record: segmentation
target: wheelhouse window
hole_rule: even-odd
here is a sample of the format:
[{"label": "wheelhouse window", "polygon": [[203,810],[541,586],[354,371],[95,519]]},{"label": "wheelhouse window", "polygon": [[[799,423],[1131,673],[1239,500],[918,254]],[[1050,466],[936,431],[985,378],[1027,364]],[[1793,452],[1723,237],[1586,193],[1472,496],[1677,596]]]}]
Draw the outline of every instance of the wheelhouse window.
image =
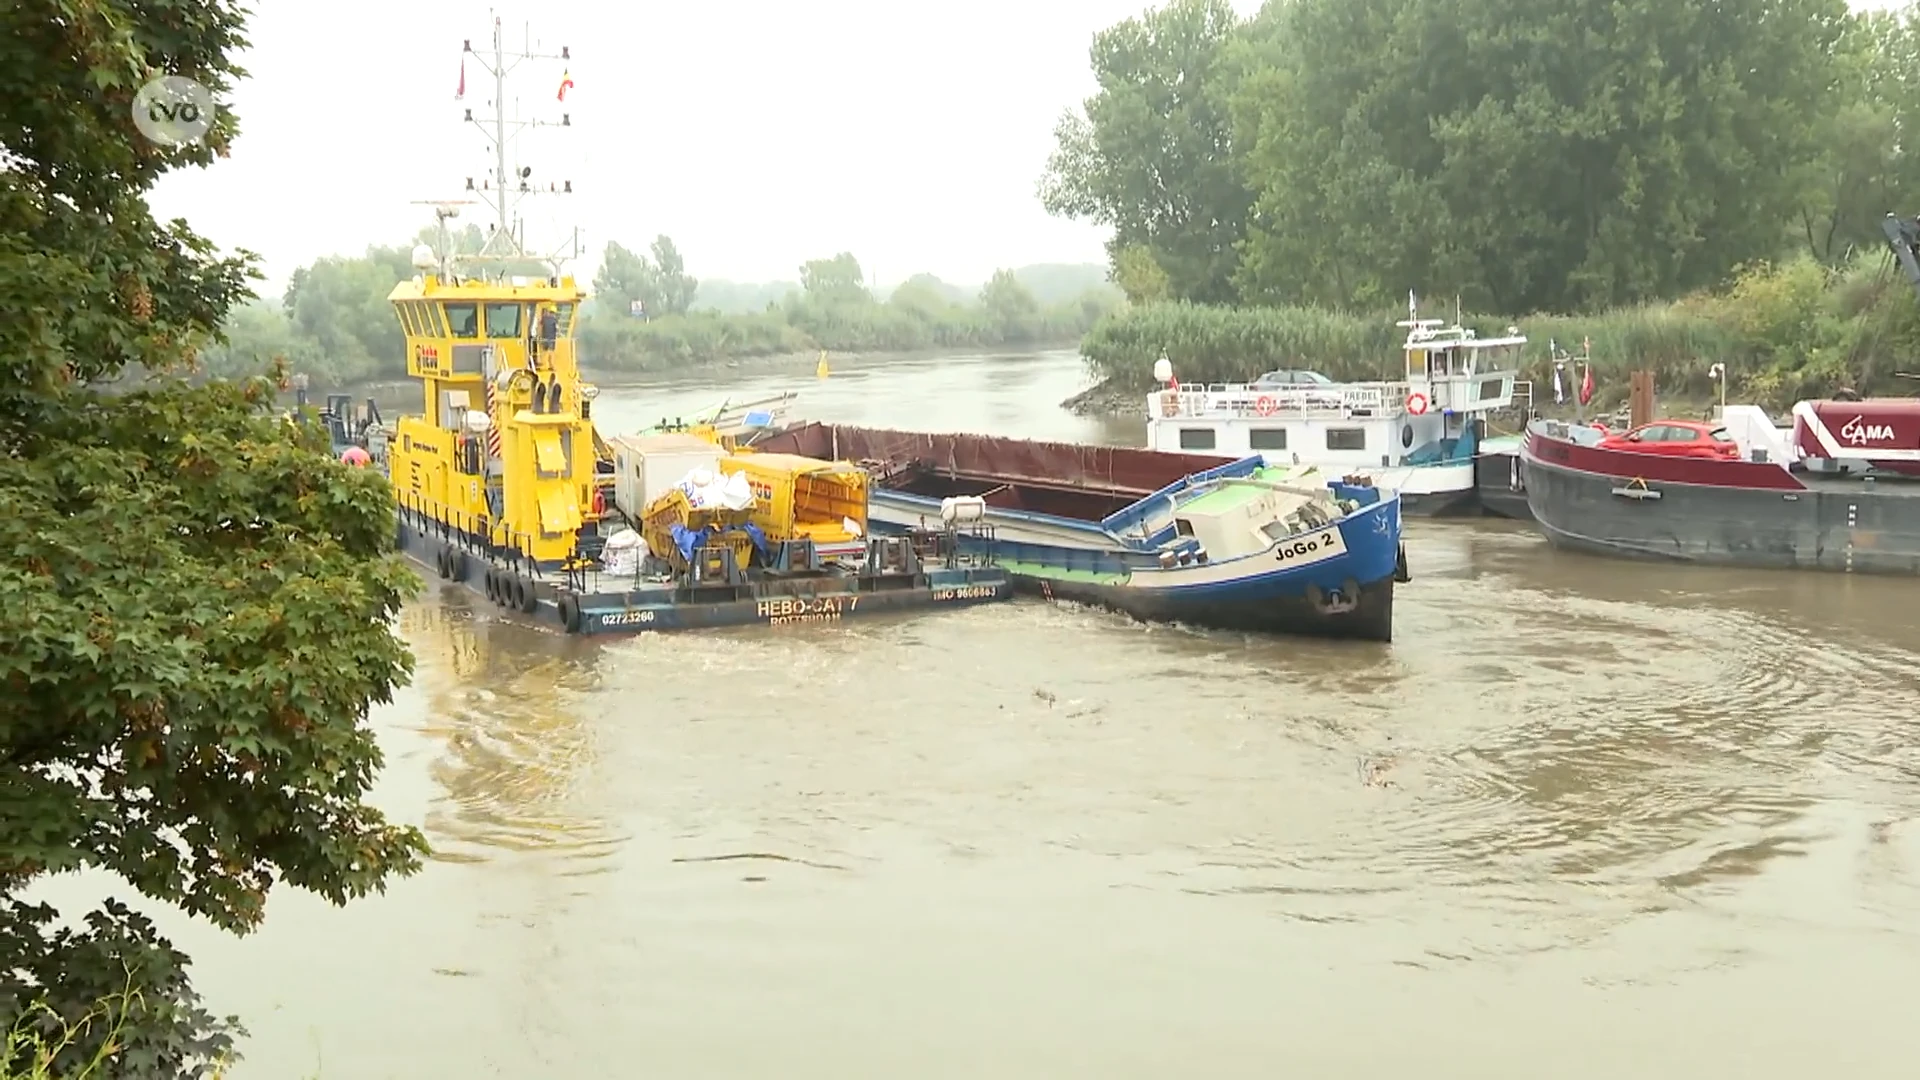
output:
[{"label": "wheelhouse window", "polygon": [[1288,449],[1287,430],[1283,428],[1254,428],[1249,430],[1249,448],[1255,451],[1282,451]]},{"label": "wheelhouse window", "polygon": [[420,327],[423,334],[433,337],[441,337],[446,336],[445,331],[438,318],[435,303],[421,301],[415,303],[416,320]]},{"label": "wheelhouse window", "polygon": [[1350,427],[1346,428],[1330,428],[1326,430],[1325,437],[1326,449],[1333,451],[1363,451],[1367,449],[1366,432],[1364,428]]},{"label": "wheelhouse window", "polygon": [[572,302],[555,304],[558,323],[558,335],[563,339],[571,336],[575,306]]},{"label": "wheelhouse window", "polygon": [[395,304],[396,313],[403,326],[403,331],[410,336],[419,336],[421,331],[414,315],[412,303],[407,302],[400,302]]},{"label": "wheelhouse window", "polygon": [[478,314],[477,305],[473,303],[446,303],[443,307],[451,337],[460,338],[479,338]]},{"label": "wheelhouse window", "polygon": [[515,303],[490,303],[485,305],[486,323],[486,337],[494,339],[514,339],[521,336],[522,305]]},{"label": "wheelhouse window", "polygon": [[1210,450],[1216,448],[1216,432],[1209,428],[1182,428],[1179,432],[1179,445],[1182,450]]}]

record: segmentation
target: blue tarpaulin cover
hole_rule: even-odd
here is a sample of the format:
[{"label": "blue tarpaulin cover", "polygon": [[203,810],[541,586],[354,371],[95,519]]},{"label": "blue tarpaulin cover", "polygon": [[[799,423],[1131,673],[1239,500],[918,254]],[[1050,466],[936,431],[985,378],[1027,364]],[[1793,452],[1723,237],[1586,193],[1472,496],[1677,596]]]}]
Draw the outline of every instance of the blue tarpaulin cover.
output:
[{"label": "blue tarpaulin cover", "polygon": [[696,552],[705,542],[709,530],[703,529],[694,530],[675,523],[671,528],[671,535],[676,547],[684,560],[691,562]]}]

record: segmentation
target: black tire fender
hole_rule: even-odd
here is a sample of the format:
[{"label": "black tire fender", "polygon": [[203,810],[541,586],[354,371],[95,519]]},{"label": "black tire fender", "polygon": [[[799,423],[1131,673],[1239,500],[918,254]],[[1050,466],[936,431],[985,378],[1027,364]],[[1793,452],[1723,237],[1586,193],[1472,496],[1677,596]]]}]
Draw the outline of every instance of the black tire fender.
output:
[{"label": "black tire fender", "polygon": [[579,597],[570,592],[561,596],[558,601],[559,617],[562,624],[568,633],[580,633],[583,621]]},{"label": "black tire fender", "polygon": [[469,572],[469,560],[466,552],[462,550],[456,550],[451,553],[450,560],[450,578],[455,581],[463,583],[467,580]]},{"label": "black tire fender", "polygon": [[538,595],[536,583],[529,579],[522,579],[521,590],[517,597],[521,612],[528,614],[535,614],[538,609]]},{"label": "black tire fender", "polygon": [[436,568],[438,575],[442,580],[450,577],[450,570],[447,550],[443,548],[436,553]]}]

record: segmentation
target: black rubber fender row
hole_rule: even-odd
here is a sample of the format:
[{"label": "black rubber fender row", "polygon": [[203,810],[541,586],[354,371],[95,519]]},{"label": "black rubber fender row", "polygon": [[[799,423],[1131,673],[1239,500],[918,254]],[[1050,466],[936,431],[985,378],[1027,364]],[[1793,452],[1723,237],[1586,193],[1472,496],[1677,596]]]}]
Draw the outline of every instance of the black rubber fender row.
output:
[{"label": "black rubber fender row", "polygon": [[538,610],[538,594],[534,583],[526,577],[502,568],[488,567],[485,579],[485,590],[489,599],[500,606],[531,614]]},{"label": "black rubber fender row", "polygon": [[442,548],[436,556],[436,568],[440,578],[457,582],[463,582],[468,578],[469,564],[466,552],[454,549]]}]

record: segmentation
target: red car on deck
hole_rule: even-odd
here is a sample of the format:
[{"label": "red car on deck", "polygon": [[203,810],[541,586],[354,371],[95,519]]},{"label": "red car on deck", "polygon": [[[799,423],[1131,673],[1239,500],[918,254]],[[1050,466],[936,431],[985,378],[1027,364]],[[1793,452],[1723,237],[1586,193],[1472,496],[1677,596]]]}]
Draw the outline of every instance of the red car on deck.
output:
[{"label": "red car on deck", "polygon": [[1596,446],[1602,449],[1685,457],[1739,459],[1739,449],[1724,427],[1713,423],[1679,420],[1662,420],[1646,424],[1625,433],[1605,436]]}]

